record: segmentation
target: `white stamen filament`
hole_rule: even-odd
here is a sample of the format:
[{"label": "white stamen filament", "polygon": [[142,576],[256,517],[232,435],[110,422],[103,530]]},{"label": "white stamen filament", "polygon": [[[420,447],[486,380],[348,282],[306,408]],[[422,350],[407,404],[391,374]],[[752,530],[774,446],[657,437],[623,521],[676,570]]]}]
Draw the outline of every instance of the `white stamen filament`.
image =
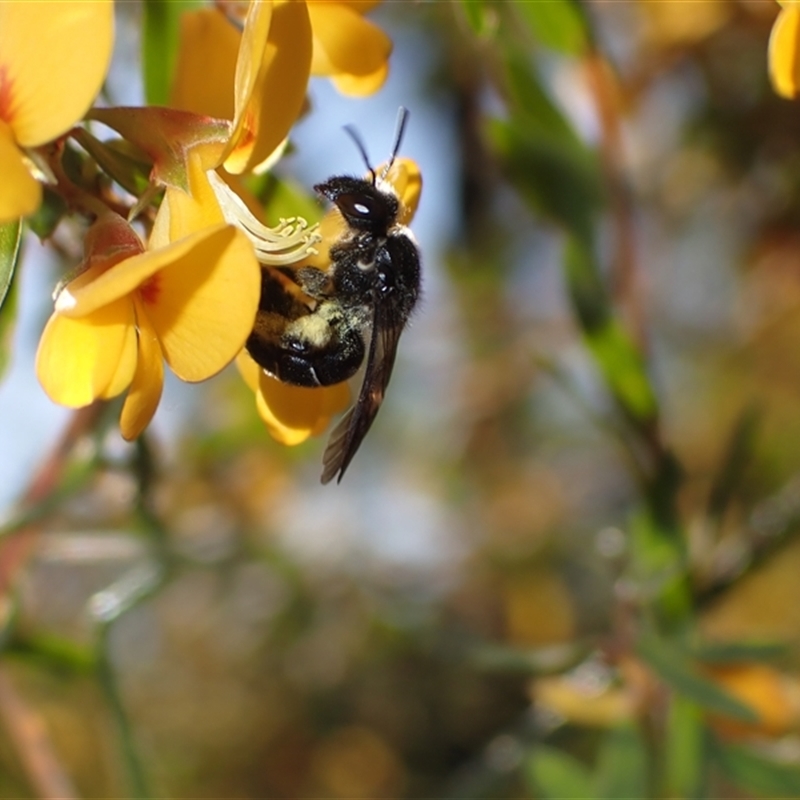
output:
[{"label": "white stamen filament", "polygon": [[317,252],[313,245],[322,240],[317,224],[309,227],[307,221],[301,217],[294,217],[287,219],[280,219],[278,227],[273,228],[267,227],[256,219],[238,195],[213,170],[206,173],[219,203],[226,222],[242,230],[254,246],[257,258],[263,265],[278,266],[291,264]]}]

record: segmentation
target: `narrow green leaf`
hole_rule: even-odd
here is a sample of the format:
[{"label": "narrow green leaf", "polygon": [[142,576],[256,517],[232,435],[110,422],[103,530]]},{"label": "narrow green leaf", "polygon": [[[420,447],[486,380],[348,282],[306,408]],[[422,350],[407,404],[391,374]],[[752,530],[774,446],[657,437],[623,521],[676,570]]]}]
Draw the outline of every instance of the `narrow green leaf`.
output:
[{"label": "narrow green leaf", "polygon": [[655,419],[657,407],[655,395],[646,372],[644,359],[626,331],[622,327],[617,320],[610,320],[607,324],[587,334],[587,344],[602,372],[613,394],[627,414],[638,421],[645,423]]},{"label": "narrow green leaf", "polygon": [[751,461],[758,427],[761,417],[760,410],[750,405],[741,414],[731,434],[726,453],[720,466],[709,496],[708,511],[710,516],[718,518],[722,516],[737,493],[745,471]]},{"label": "narrow green leaf", "polygon": [[22,220],[19,219],[0,224],[0,309],[1,309],[11,286],[20,251],[22,226]]},{"label": "narrow green leaf", "polygon": [[574,234],[567,242],[564,258],[564,264],[569,292],[589,349],[609,388],[628,416],[642,423],[649,423],[656,416],[657,402],[646,371],[644,360],[628,334],[612,316],[609,299],[601,278],[600,267],[596,262],[591,241]]},{"label": "narrow green leaf", "polygon": [[544,800],[585,800],[594,796],[592,789],[590,773],[582,763],[572,756],[558,749],[543,745],[535,747],[523,762],[523,775],[533,795]]},{"label": "narrow green leaf", "polygon": [[600,751],[594,777],[594,797],[600,799],[617,800],[638,800],[649,796],[648,789],[648,759],[646,749],[639,733],[633,726],[626,725],[612,730],[607,734]]},{"label": "narrow green leaf", "polygon": [[143,75],[146,102],[151,105],[168,105],[169,98],[179,42],[179,18],[183,12],[197,6],[196,0],[143,0],[142,49]]},{"label": "narrow green leaf", "polygon": [[525,649],[487,643],[483,643],[467,652],[468,661],[477,669],[489,672],[503,672],[535,675],[559,673],[579,663],[586,656],[587,648],[586,644],[581,642],[546,647]]},{"label": "narrow green leaf", "polygon": [[664,640],[652,634],[645,634],[640,638],[636,648],[637,652],[665,681],[686,698],[706,709],[744,722],[753,723],[758,721],[758,715],[750,708],[719,688],[716,684],[702,676],[693,665],[679,644]]},{"label": "narrow green leaf", "polygon": [[516,4],[538,42],[546,46],[569,55],[580,55],[586,51],[588,44],[586,24],[579,6],[572,0],[530,0]]},{"label": "narrow green leaf", "polygon": [[17,299],[16,282],[14,278],[21,248],[22,220],[17,220],[0,225],[0,377],[4,374],[10,361],[11,351],[11,341],[16,320],[17,308]]},{"label": "narrow green leaf", "polygon": [[467,21],[475,34],[480,35],[484,34],[487,28],[483,0],[462,0],[461,5],[462,10]]},{"label": "narrow green leaf", "polygon": [[718,744],[713,749],[713,759],[729,781],[747,791],[772,800],[779,798],[800,798],[800,769],[770,760],[758,755],[743,747]]},{"label": "narrow green leaf", "polygon": [[731,664],[758,661],[773,661],[785,658],[791,653],[791,647],[784,642],[766,641],[740,642],[702,643],[691,647],[691,655],[698,660],[715,664]]},{"label": "narrow green leaf", "polygon": [[504,167],[506,173],[523,198],[534,210],[585,239],[590,240],[595,215],[601,207],[602,193],[597,161],[589,151],[578,149],[567,139],[545,134],[532,128],[527,122],[525,115],[519,115],[508,121],[494,120],[488,124],[488,136]]},{"label": "narrow green leaf", "polygon": [[67,639],[44,633],[11,640],[7,651],[9,655],[13,655],[26,660],[39,663],[49,668],[75,673],[88,674],[96,667],[95,657],[92,651]]},{"label": "narrow green leaf", "polygon": [[42,201],[37,210],[26,218],[26,223],[29,229],[42,241],[50,237],[68,209],[67,203],[61,194],[56,193],[53,189],[45,185],[43,189]]},{"label": "narrow green leaf", "polygon": [[503,48],[505,85],[508,103],[513,116],[524,119],[527,128],[540,134],[552,136],[561,142],[575,148],[585,155],[588,151],[586,145],[577,135],[571,124],[545,89],[538,73],[535,68],[535,63],[527,49],[522,50],[510,43]]},{"label": "narrow green leaf", "polygon": [[79,127],[74,136],[102,169],[109,176],[130,193],[140,197],[150,186],[150,174],[154,165],[133,146],[124,139],[114,139],[100,141],[85,129]]},{"label": "narrow green leaf", "polygon": [[671,704],[666,729],[664,762],[666,796],[688,798],[701,796],[700,791],[704,771],[706,734],[702,714],[698,706],[680,695],[676,695]]}]

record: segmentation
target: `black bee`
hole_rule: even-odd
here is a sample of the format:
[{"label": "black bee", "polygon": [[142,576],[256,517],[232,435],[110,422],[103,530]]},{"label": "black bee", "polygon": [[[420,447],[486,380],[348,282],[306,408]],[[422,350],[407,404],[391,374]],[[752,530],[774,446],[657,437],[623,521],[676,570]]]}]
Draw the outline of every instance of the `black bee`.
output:
[{"label": "black bee", "polygon": [[370,172],[372,180],[338,175],[313,188],[338,208],[346,225],[343,234],[330,249],[330,267],[324,271],[311,267],[262,270],[262,285],[259,309],[253,331],[245,345],[251,356],[266,372],[286,383],[308,387],[328,386],[351,378],[368,358],[358,398],[333,431],[323,457],[322,484],[328,483],[335,475],[341,479],[378,413],[393,370],[399,339],[420,294],[421,271],[419,250],[411,231],[397,221],[402,207],[395,191],[385,179],[400,146],[409,113],[401,107],[395,142],[388,164],[379,176],[371,166],[365,149],[355,132],[348,128]]}]

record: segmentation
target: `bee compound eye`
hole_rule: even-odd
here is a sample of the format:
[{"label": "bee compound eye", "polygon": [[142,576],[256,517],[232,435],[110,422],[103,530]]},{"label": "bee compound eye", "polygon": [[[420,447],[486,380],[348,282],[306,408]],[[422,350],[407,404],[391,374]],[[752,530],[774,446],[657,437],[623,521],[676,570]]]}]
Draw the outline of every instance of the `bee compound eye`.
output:
[{"label": "bee compound eye", "polygon": [[367,195],[361,194],[342,194],[336,199],[336,203],[345,216],[359,218],[366,220],[373,218],[376,212],[376,207],[373,199]]}]

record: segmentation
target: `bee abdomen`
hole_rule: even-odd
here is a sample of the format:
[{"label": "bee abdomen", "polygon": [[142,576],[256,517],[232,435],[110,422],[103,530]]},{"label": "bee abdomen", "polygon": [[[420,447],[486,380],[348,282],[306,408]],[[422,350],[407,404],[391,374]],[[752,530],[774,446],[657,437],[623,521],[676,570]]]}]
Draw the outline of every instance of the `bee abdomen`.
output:
[{"label": "bee abdomen", "polygon": [[326,386],[345,381],[356,373],[365,356],[365,343],[359,328],[351,326],[346,315],[332,303],[323,303],[316,311],[295,319],[284,325],[280,332],[257,327],[248,339],[246,346],[253,359],[267,372],[283,382],[306,387]]}]

